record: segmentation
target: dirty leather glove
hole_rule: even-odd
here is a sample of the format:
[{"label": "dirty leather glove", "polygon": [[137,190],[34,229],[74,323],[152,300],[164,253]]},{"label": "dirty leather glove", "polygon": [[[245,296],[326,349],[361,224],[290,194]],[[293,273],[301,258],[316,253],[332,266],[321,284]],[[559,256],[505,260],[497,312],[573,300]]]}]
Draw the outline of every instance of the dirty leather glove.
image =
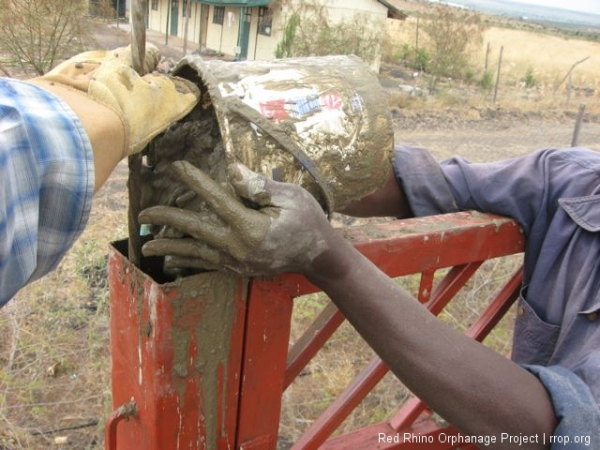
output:
[{"label": "dirty leather glove", "polygon": [[[40,86],[62,98],[70,105],[77,105],[77,96],[82,95],[105,106],[119,117],[124,129],[125,139],[122,157],[141,151],[151,139],[163,131],[170,124],[188,114],[197,102],[200,90],[192,83],[180,78],[150,73],[141,77],[132,69],[131,51],[129,46],[110,51],[95,51],[82,53],[62,63],[45,75],[29,81]],[[144,66],[149,73],[155,68],[160,59],[160,53],[154,45],[147,45]]]},{"label": "dirty leather glove", "polygon": [[[145,256],[168,256],[171,267],[224,268],[246,275],[266,275],[287,272],[303,272],[309,268],[313,260],[328,248],[327,236],[333,231],[320,205],[309,193],[298,185],[276,182],[252,171],[240,164],[232,164],[229,168],[231,183],[235,192],[228,190],[188,162],[178,161],[172,164],[179,178],[209,205],[211,211],[199,212],[166,206],[154,206],[142,211],[139,217],[140,223],[174,227],[190,237],[178,239],[157,239],[147,242],[141,250]],[[240,198],[245,199],[246,205]]]}]

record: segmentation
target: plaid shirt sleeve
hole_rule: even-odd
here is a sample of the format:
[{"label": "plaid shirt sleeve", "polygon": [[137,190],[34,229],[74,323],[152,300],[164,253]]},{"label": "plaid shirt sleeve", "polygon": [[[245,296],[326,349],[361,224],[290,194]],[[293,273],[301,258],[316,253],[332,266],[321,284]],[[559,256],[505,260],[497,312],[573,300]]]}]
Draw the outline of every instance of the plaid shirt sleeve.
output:
[{"label": "plaid shirt sleeve", "polygon": [[38,87],[21,81],[0,78],[0,307],[13,297],[21,287],[53,270],[83,230],[89,217],[94,187],[94,169],[92,148],[83,126],[71,109],[58,98]]}]

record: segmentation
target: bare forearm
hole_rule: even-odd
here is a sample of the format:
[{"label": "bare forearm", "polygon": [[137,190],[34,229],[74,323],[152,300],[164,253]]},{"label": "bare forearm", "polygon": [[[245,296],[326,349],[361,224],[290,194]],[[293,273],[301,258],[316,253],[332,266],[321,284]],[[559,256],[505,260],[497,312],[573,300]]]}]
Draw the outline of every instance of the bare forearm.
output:
[{"label": "bare forearm", "polygon": [[387,181],[381,189],[347,206],[338,212],[357,217],[390,217],[403,218],[412,217],[413,214],[404,192],[393,172],[390,172]]},{"label": "bare forearm", "polygon": [[[316,261],[308,277],[325,291],[353,325],[404,384],[463,433],[471,435],[496,436],[499,443],[501,432],[516,435],[539,436],[551,433],[555,427],[554,411],[546,391],[538,379],[517,365],[442,323],[355,250],[350,244],[338,237],[335,246]],[[542,443],[529,446],[515,444],[515,448],[543,448]],[[504,442],[502,448],[512,448]]]}]

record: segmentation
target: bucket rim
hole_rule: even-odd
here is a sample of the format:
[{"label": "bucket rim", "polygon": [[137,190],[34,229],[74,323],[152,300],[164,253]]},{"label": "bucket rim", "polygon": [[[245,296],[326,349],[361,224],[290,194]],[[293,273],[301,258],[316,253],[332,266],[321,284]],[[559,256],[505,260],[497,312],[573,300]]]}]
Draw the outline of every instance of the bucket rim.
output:
[{"label": "bucket rim", "polygon": [[[330,220],[335,209],[334,197],[332,192],[331,181],[323,175],[311,157],[287,136],[287,133],[279,128],[253,108],[235,96],[224,97],[218,87],[218,81],[211,72],[209,63],[198,55],[185,55],[174,69],[173,73],[176,77],[188,66],[196,71],[207,90],[211,99],[218,99],[218,101],[212,101],[220,131],[224,142],[226,153],[235,157],[229,132],[227,114],[239,116],[254,125],[274,140],[281,148],[292,156],[296,162],[300,164],[312,178],[321,191],[322,197],[325,203],[324,208]],[[235,62],[227,62],[227,64],[235,64]]]}]

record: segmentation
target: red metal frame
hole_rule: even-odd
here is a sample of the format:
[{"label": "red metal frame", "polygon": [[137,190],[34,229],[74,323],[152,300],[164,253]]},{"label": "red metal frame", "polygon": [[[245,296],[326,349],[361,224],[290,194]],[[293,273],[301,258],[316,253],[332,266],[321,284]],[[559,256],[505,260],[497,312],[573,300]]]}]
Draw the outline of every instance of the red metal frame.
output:
[{"label": "red metal frame", "polygon": [[[187,377],[165,377],[165,364],[169,365],[169,327],[173,326],[173,312],[168,309],[169,301],[189,288],[183,283],[156,286],[151,279],[129,264],[120,252],[111,253],[111,277],[117,288],[111,288],[113,325],[113,402],[116,408],[135,398],[139,416],[126,422],[109,422],[107,428],[112,433],[109,449],[129,450],[131,443],[136,442],[136,449],[167,448],[203,448],[258,450],[275,450],[277,441],[282,394],[345,319],[333,304],[328,305],[292,348],[288,348],[294,298],[319,291],[302,276],[291,274],[269,279],[253,279],[247,287],[241,280],[231,301],[235,312],[229,338],[229,353],[219,372],[229,374],[218,378],[219,437],[210,444],[202,440],[203,427],[193,430],[193,423],[202,423],[203,415],[210,414],[201,395],[192,395],[206,381],[193,372]],[[440,313],[485,260],[521,252],[524,246],[524,236],[516,223],[504,217],[474,213],[458,213],[446,215],[345,228],[343,232],[365,256],[391,277],[422,273],[418,297],[434,314]],[[339,436],[330,436],[389,370],[376,356],[355,378],[346,389],[306,431],[294,445],[294,450],[371,448],[410,449],[422,445],[403,440],[403,432],[411,432],[423,436],[456,435],[454,428],[437,426],[426,406],[417,399],[409,400],[390,420]],[[152,344],[146,348],[162,348],[165,354],[155,357],[147,371],[163,368],[160,383],[151,380],[141,389],[134,372],[143,366],[138,353],[140,330],[144,330],[144,312],[151,296],[154,305],[166,303],[160,323],[166,323],[166,330],[159,337],[152,333]],[[520,269],[498,294],[466,333],[475,339],[482,340],[497,323],[517,297],[522,275]],[[160,396],[182,381],[190,385],[183,402],[164,401]],[[199,327],[204,319],[201,313],[190,314],[185,326]],[[397,442],[383,443],[377,441],[378,433],[398,436]],[[451,268],[441,281],[434,285],[434,273],[441,268]],[[455,447],[435,439],[427,448],[450,449]],[[191,424],[175,437],[164,428],[181,429],[181,420]],[[119,348],[124,345],[133,348],[126,352]],[[122,336],[124,328],[131,328],[127,336]],[[189,306],[191,313],[197,302],[192,301]],[[147,442],[157,438],[162,444]],[[160,415],[153,403],[160,404]],[[144,280],[142,289],[136,279]],[[126,377],[135,381],[121,383]],[[154,438],[143,440],[146,433]],[[141,394],[144,406],[137,400]]]}]

